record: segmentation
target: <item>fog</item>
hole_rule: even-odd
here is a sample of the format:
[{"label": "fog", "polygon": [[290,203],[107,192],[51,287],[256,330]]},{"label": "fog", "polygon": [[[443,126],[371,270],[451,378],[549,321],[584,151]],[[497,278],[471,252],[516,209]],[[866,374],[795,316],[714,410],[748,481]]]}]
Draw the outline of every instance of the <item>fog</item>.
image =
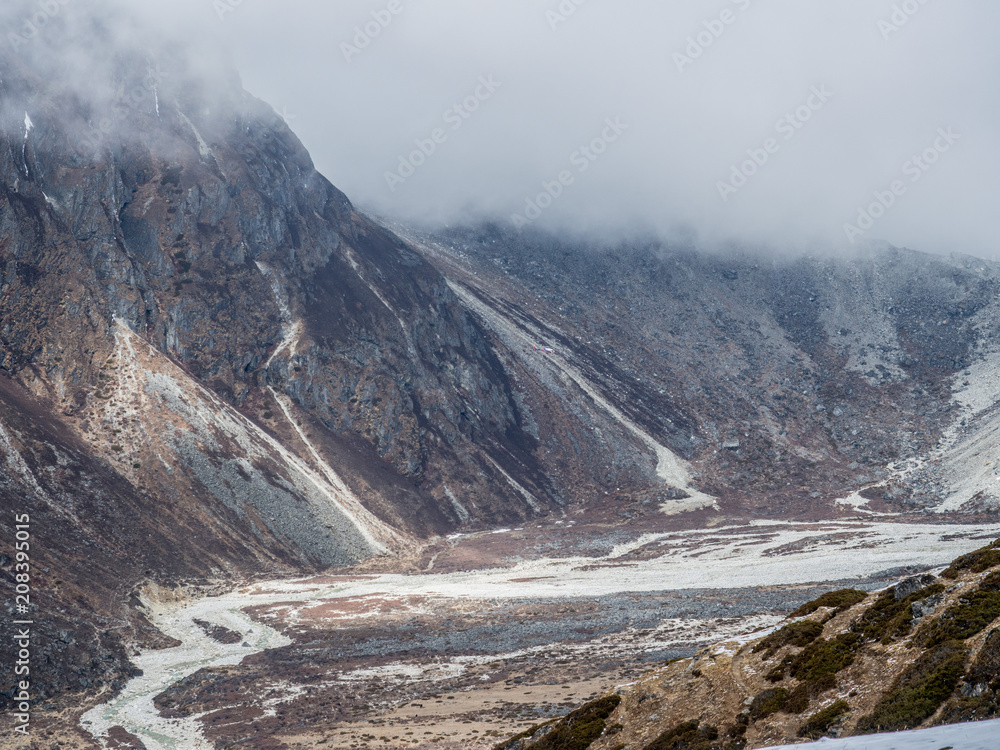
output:
[{"label": "fog", "polygon": [[93,5],[113,24],[135,12],[155,30],[187,40],[208,73],[217,66],[219,52],[234,60],[247,90],[274,105],[309,149],[319,169],[361,208],[404,221],[450,224],[490,219],[544,228],[617,233],[652,232],[705,246],[758,245],[802,251],[840,250],[875,239],[930,252],[961,252],[992,258],[998,254],[995,204],[1000,193],[1000,45],[1000,6],[987,0],[720,0],[676,3],[648,0],[372,0],[144,0],[141,6],[104,0],[51,0],[67,7]]}]

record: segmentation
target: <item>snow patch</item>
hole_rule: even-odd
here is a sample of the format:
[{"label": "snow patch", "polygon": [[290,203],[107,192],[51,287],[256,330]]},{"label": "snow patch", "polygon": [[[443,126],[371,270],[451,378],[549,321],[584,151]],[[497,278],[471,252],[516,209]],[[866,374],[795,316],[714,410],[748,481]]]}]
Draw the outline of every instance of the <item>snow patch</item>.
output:
[{"label": "snow patch", "polygon": [[[385,524],[364,507],[360,501],[321,455],[292,416],[287,398],[277,392],[269,385],[268,390],[277,403],[283,414],[311,455],[315,464],[319,469],[319,475],[303,463],[301,469],[323,495],[350,520],[373,549],[383,554],[388,553],[392,550],[409,546],[408,542],[392,528]],[[289,453],[289,460],[298,460],[297,456]],[[277,449],[287,452],[283,447],[275,443]]]},{"label": "snow patch", "polygon": [[345,256],[354,271],[361,280],[384,306],[393,314],[399,324],[407,344],[409,352],[412,357],[417,358],[418,354],[414,345],[410,338],[409,330],[404,320],[381,293],[365,276],[351,249],[344,246]]},{"label": "snow patch", "polygon": [[500,466],[493,458],[488,455],[484,454],[488,461],[525,500],[534,512],[538,513],[542,510],[535,497]]},{"label": "snow patch", "polygon": [[846,497],[835,499],[834,502],[836,504],[849,506],[860,512],[869,513],[873,512],[866,507],[870,501],[866,498],[862,497],[858,491],[854,491]]},{"label": "snow patch", "polygon": [[277,273],[263,262],[255,261],[257,267],[269,282],[277,305],[282,326],[283,339],[265,362],[265,368],[269,367],[274,360],[282,353],[287,352],[289,357],[295,356],[303,331],[303,323],[299,320],[293,319],[288,298],[282,286]]},{"label": "snow patch", "polygon": [[189,127],[195,136],[198,144],[199,152],[202,158],[214,157],[211,150],[194,124],[180,109],[178,105],[175,105],[178,114]]},{"label": "snow patch", "polygon": [[959,406],[959,413],[952,424],[945,432],[939,445],[927,458],[927,463],[940,467],[946,498],[935,510],[939,512],[957,511],[974,499],[1000,505],[1000,351],[981,352],[966,374],[956,374],[952,400]]},{"label": "snow patch", "polygon": [[458,500],[447,485],[448,484],[443,484],[443,491],[450,501],[461,522],[465,523],[469,521],[471,517],[468,511]]},{"label": "snow patch", "polygon": [[777,746],[770,750],[804,750],[808,748],[819,750],[940,750],[949,747],[959,750],[996,750],[1000,733],[1000,719],[956,724],[899,732],[834,739],[826,738],[816,742]]}]

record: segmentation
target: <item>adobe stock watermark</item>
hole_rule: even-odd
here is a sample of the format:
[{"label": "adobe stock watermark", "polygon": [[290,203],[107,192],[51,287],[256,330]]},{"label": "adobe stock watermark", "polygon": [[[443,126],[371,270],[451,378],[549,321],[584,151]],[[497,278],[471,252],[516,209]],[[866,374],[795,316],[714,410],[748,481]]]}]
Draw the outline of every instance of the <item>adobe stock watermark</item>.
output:
[{"label": "adobe stock watermark", "polygon": [[575,183],[577,176],[586,172],[608,149],[611,144],[616,142],[629,127],[618,117],[605,119],[605,126],[600,135],[571,153],[569,157],[570,166],[575,168],[575,172],[571,169],[563,169],[551,180],[543,180],[541,184],[542,190],[535,197],[526,197],[524,212],[512,214],[510,218],[515,228],[521,228],[534,222],[562,195],[566,189]]},{"label": "adobe stock watermark", "polygon": [[[732,164],[729,180],[717,181],[716,187],[722,200],[726,202],[741,189],[781,150],[781,142],[775,137],[769,137],[758,147],[747,149],[748,158],[739,164]],[[812,87],[809,95],[803,103],[777,120],[774,129],[784,142],[791,141],[811,119],[816,112],[820,111],[833,96],[833,92],[823,85]]]},{"label": "adobe stock watermark", "polygon": [[[728,28],[738,20],[739,15],[730,8],[725,8],[716,17],[702,22],[703,29],[697,33],[686,38],[687,44],[684,48],[683,52],[677,51],[673,53],[673,60],[679,72],[683,73],[688,68],[722,37]],[[729,0],[732,4],[736,6],[739,13],[743,13],[750,8],[753,0]]]},{"label": "adobe stock watermark", "polygon": [[884,40],[888,40],[892,35],[900,31],[930,0],[903,0],[903,2],[895,4],[893,6],[891,15],[886,19],[880,19],[878,22],[878,28]]},{"label": "adobe stock watermark", "polygon": [[341,42],[340,49],[346,60],[349,64],[366,49],[370,46],[373,41],[378,37],[392,24],[394,20],[406,8],[402,0],[390,0],[384,8],[371,12],[371,19],[365,23],[354,27],[354,34],[350,42]]},{"label": "adobe stock watermark", "polygon": [[901,177],[908,177],[909,181],[899,178],[895,179],[883,190],[876,190],[873,194],[874,200],[866,206],[858,208],[856,221],[852,223],[844,223],[843,228],[849,242],[853,244],[869,230],[895,205],[900,197],[906,194],[910,186],[920,181],[923,177],[942,156],[949,151],[962,136],[954,132],[951,127],[939,129],[936,137],[931,145],[926,148],[919,154],[914,154],[901,167]]},{"label": "adobe stock watermark", "polygon": [[552,30],[555,31],[563,24],[567,22],[578,11],[580,7],[586,4],[589,0],[561,0],[556,8],[546,11],[546,18]]},{"label": "adobe stock watermark", "polygon": [[32,611],[31,596],[31,562],[30,558],[31,536],[31,520],[29,514],[15,513],[14,574],[14,609],[17,618],[12,621],[12,638],[15,648],[15,658],[11,666],[14,674],[13,717],[15,735],[29,736],[32,702],[31,680],[32,638],[33,619],[29,619]]},{"label": "adobe stock watermark", "polygon": [[474,91],[460,102],[447,109],[442,116],[443,123],[449,127],[436,127],[424,138],[418,138],[414,141],[416,148],[408,154],[399,156],[395,171],[386,171],[384,175],[390,192],[394,192],[434,155],[453,133],[461,129],[467,120],[502,87],[502,83],[495,81],[492,75],[481,76]]},{"label": "adobe stock watermark", "polygon": [[245,0],[213,0],[213,7],[217,14],[220,22],[225,21],[227,15],[235,11],[239,7],[240,7]]},{"label": "adobe stock watermark", "polygon": [[15,52],[22,48],[38,37],[44,27],[61,12],[62,8],[70,4],[74,0],[40,0],[37,4],[38,10],[30,15],[17,29],[9,32],[7,37]]}]

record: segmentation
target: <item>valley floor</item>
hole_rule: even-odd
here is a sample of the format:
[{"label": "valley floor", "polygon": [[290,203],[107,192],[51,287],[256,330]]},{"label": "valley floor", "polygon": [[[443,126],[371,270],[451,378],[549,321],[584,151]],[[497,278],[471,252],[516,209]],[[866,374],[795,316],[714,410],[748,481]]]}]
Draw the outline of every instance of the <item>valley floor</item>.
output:
[{"label": "valley floor", "polygon": [[880,588],[906,573],[941,564],[1000,536],[1000,524],[968,526],[853,521],[798,523],[760,521],[736,526],[706,514],[697,528],[679,529],[676,519],[658,514],[645,527],[625,529],[566,520],[442,540],[409,561],[405,572],[384,572],[403,561],[379,559],[343,575],[258,583],[220,596],[148,603],[153,622],[182,646],[142,654],[134,660],[144,671],[115,699],[84,714],[83,725],[92,734],[119,737],[106,747],[125,747],[137,737],[146,748],[207,748],[249,742],[256,748],[347,747],[485,749],[539,721],[562,714],[672,658],[689,655],[709,643],[771,628],[793,607],[832,587]]}]

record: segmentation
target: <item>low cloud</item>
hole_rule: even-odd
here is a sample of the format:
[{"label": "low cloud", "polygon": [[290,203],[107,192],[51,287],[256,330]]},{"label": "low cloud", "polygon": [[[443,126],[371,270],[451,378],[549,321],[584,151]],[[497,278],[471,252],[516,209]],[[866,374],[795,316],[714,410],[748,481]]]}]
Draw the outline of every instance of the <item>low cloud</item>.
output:
[{"label": "low cloud", "polygon": [[[323,173],[363,208],[408,221],[449,223],[522,217],[544,228],[618,232],[652,231],[713,246],[736,243],[813,251],[850,247],[850,239],[878,239],[933,252],[965,252],[992,258],[997,252],[994,202],[1000,191],[1000,97],[989,77],[1000,61],[995,39],[1000,7],[980,0],[845,0],[834,3],[793,0],[727,0],[675,3],[592,0],[348,0],[332,3],[315,0],[149,0],[140,7],[104,0],[51,0],[48,6],[95,5],[112,27],[133,12],[158,31],[186,42],[207,74],[219,68],[221,51],[234,59],[247,89],[284,113]],[[629,127],[581,172],[572,156],[588,149],[610,120]],[[906,171],[931,147],[934,162],[913,181]],[[933,148],[942,131],[960,135],[944,150]],[[892,205],[872,209],[889,190]],[[905,191],[892,193],[896,181],[905,181]]]}]

